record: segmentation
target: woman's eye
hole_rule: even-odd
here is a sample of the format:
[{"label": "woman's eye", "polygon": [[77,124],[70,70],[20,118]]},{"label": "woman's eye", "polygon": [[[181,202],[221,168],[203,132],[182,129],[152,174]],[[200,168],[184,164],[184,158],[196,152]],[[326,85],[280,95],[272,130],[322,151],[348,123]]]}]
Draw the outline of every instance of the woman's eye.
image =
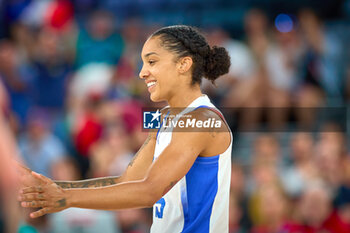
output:
[{"label": "woman's eye", "polygon": [[149,62],[150,66],[151,65],[155,64],[155,61],[151,60]]}]

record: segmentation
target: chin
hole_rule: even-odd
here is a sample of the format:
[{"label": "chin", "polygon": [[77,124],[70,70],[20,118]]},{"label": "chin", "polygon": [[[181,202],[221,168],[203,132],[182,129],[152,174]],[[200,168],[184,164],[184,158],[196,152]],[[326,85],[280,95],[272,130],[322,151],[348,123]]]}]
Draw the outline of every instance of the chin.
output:
[{"label": "chin", "polygon": [[160,97],[160,96],[155,93],[151,93],[150,96],[151,101],[154,102],[160,102],[165,100],[165,99]]}]

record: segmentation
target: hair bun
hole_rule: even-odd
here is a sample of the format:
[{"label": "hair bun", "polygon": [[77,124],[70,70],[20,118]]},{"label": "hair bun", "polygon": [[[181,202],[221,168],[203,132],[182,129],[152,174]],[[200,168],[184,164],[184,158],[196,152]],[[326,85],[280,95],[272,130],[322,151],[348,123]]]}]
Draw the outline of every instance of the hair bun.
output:
[{"label": "hair bun", "polygon": [[204,75],[205,78],[212,81],[213,82],[220,76],[225,74],[228,73],[230,65],[231,65],[230,58],[230,57],[227,51],[224,47],[220,47],[214,46],[215,47],[211,48],[209,53],[207,57],[206,58],[205,66]]}]

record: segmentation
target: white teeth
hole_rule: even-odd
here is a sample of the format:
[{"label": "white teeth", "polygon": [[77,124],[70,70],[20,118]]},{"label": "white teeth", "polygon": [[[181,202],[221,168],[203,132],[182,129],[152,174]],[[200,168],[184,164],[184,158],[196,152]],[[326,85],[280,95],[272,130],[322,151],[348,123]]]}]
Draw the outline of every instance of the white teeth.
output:
[{"label": "white teeth", "polygon": [[147,83],[147,87],[150,87],[156,84],[156,82],[154,81]]}]

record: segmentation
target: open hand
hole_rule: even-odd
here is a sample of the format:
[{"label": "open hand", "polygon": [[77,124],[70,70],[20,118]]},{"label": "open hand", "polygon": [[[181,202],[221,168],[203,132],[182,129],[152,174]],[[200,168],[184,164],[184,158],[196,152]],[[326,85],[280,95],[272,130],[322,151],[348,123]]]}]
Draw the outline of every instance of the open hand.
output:
[{"label": "open hand", "polygon": [[30,214],[30,217],[35,218],[42,216],[48,213],[52,213],[60,211],[68,208],[66,194],[64,190],[53,182],[52,180],[40,174],[31,171],[32,174],[37,180],[40,184],[36,186],[26,187],[21,190],[18,198],[21,203],[21,207],[32,208],[36,208],[40,207],[41,209],[37,211]]},{"label": "open hand", "polygon": [[20,186],[21,188],[34,186],[38,186],[41,184],[41,180],[32,174],[32,170],[25,166],[15,161],[16,169],[19,173],[19,178]]}]

